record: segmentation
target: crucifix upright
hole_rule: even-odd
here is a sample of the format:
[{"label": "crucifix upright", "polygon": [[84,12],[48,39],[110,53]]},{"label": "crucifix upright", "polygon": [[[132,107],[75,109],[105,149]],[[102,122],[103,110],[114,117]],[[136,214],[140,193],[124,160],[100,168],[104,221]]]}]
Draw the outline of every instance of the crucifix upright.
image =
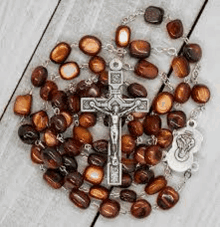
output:
[{"label": "crucifix upright", "polygon": [[86,97],[81,99],[81,112],[100,112],[108,115],[110,120],[109,125],[110,125],[109,129],[110,139],[108,145],[108,152],[107,175],[107,179],[108,185],[121,185],[122,181],[122,175],[121,152],[121,117],[125,116],[132,112],[149,112],[149,102],[147,98],[129,98],[123,99],[122,96],[121,88],[124,82],[123,80],[122,63],[119,59],[113,59],[110,63],[110,68],[108,76],[109,94],[109,98],[94,98]]}]

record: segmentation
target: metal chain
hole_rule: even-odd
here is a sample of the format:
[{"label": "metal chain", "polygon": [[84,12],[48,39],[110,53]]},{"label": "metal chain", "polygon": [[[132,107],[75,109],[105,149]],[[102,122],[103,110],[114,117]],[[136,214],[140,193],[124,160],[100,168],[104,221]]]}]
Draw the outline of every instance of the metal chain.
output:
[{"label": "metal chain", "polygon": [[177,56],[178,55],[177,50],[177,49],[173,47],[167,48],[159,47],[155,47],[151,49],[158,53],[165,53],[170,56]]},{"label": "metal chain", "polygon": [[205,104],[201,105],[197,107],[191,111],[189,119],[192,120],[197,120],[199,115],[201,114],[199,113],[202,113],[205,109],[205,105],[203,105]]},{"label": "metal chain", "polygon": [[113,53],[119,56],[119,57],[123,57],[127,54],[127,50],[126,50],[123,48],[116,48],[111,44],[107,44],[102,46],[103,49],[109,51],[107,52]]},{"label": "metal chain", "polygon": [[125,25],[133,21],[138,17],[136,16],[143,15],[144,14],[144,10],[142,9],[140,9],[138,10],[132,14],[122,19],[122,20],[121,24],[124,25]]},{"label": "metal chain", "polygon": [[168,87],[170,90],[171,91],[173,92],[174,90],[174,88],[172,84],[170,83],[169,78],[168,78],[166,73],[164,72],[162,73],[161,74],[161,79],[166,87]]},{"label": "metal chain", "polygon": [[201,65],[198,63],[197,63],[194,68],[191,74],[190,78],[190,82],[193,84],[197,84],[198,82],[198,76],[201,69]]},{"label": "metal chain", "polygon": [[182,182],[176,187],[176,191],[179,192],[182,190],[188,180],[191,178],[192,174],[191,170],[190,169],[188,170],[184,173],[184,178]]}]

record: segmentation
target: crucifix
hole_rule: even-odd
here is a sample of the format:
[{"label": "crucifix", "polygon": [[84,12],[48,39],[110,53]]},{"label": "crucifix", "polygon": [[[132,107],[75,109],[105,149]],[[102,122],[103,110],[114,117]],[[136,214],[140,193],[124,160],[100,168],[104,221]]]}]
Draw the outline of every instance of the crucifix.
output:
[{"label": "crucifix", "polygon": [[109,130],[110,137],[108,145],[108,152],[107,175],[107,179],[108,185],[121,185],[122,181],[122,175],[121,152],[121,118],[127,115],[132,112],[149,112],[149,102],[147,98],[129,98],[123,99],[122,96],[121,88],[124,83],[123,81],[122,62],[118,59],[113,59],[110,63],[110,69],[108,75],[109,94],[109,98],[94,98],[86,97],[81,99],[81,112],[99,112],[109,116],[110,121],[110,125]]}]

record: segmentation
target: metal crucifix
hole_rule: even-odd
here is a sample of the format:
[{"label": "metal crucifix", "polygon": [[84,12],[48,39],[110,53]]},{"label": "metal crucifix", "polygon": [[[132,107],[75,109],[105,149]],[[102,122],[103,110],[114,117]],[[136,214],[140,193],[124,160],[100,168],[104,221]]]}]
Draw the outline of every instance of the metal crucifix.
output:
[{"label": "metal crucifix", "polygon": [[121,152],[121,117],[125,116],[132,112],[149,112],[149,102],[147,98],[129,98],[123,99],[122,96],[121,89],[120,89],[124,82],[123,81],[122,62],[118,59],[113,59],[110,63],[110,70],[108,75],[109,93],[109,98],[89,98],[91,97],[81,99],[81,112],[100,112],[105,114],[109,116],[110,122],[110,130],[110,140],[108,146],[108,154],[107,175],[107,179],[108,185],[121,185],[122,181],[122,175]]}]

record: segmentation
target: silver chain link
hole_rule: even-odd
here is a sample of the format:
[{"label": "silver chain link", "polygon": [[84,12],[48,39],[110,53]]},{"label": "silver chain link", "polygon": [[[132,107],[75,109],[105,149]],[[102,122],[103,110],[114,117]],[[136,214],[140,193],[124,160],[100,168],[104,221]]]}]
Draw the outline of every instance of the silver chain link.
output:
[{"label": "silver chain link", "polygon": [[197,63],[194,68],[191,74],[190,78],[190,82],[193,84],[197,84],[198,83],[198,79],[199,73],[201,69],[201,65],[198,63]]},{"label": "silver chain link", "polygon": [[142,9],[140,9],[138,10],[132,14],[128,16],[123,18],[121,24],[124,25],[125,25],[133,21],[138,17],[136,16],[143,15],[144,14],[144,10]]},{"label": "silver chain link", "polygon": [[170,83],[169,78],[168,78],[166,73],[164,72],[162,73],[161,74],[161,79],[166,87],[171,91],[173,92],[174,90],[174,88],[172,84]]}]

